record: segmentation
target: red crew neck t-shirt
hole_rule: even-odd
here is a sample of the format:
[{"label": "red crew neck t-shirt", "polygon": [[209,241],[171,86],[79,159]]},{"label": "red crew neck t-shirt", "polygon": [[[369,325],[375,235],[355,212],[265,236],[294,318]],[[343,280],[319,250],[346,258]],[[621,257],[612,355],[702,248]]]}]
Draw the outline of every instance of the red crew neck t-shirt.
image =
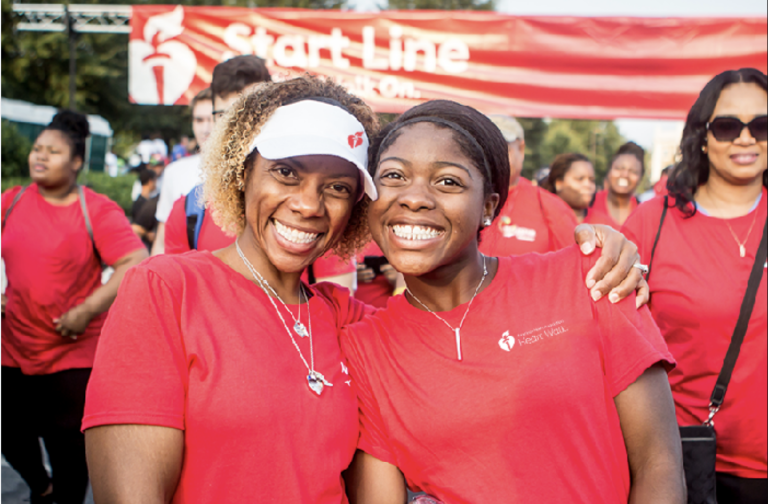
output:
[{"label": "red crew neck t-shirt", "polygon": [[[583,258],[576,245],[551,254],[502,258],[492,284],[477,296],[461,329],[463,360],[458,362],[454,334],[432,314],[413,307],[402,295],[391,299],[388,307],[343,330],[341,340],[358,393],[361,416],[360,449],[401,469],[411,490],[423,491],[451,504],[501,502],[559,504],[566,502],[626,504],[630,487],[627,455],[614,398],[657,362],[674,363],[646,307],[636,311],[632,297],[614,305],[604,299],[594,304],[583,284],[586,273],[598,258]],[[458,326],[467,306],[439,314],[454,327]]]},{"label": "red crew neck t-shirt", "polygon": [[502,257],[512,255],[519,255],[531,252],[545,253],[561,249],[574,243],[574,229],[578,224],[572,210],[560,198],[541,188],[532,185],[528,180],[521,177],[516,187],[511,189],[506,203],[499,215],[490,226],[482,231],[480,249],[485,255]]},{"label": "red crew neck t-shirt", "polygon": [[[183,196],[174,203],[171,213],[166,223],[165,240],[165,254],[179,254],[190,251],[187,233],[187,227],[185,205],[187,196]],[[227,235],[220,227],[216,225],[211,216],[211,212],[206,210],[198,239],[198,251],[215,251],[229,246],[234,243],[235,237]],[[327,252],[324,256],[317,259],[313,265],[315,278],[320,279],[355,272],[356,268],[354,261],[343,261],[331,252]],[[308,276],[306,272],[301,276],[304,281],[308,283]]]},{"label": "red crew neck t-shirt", "polygon": [[[65,206],[52,205],[41,196],[36,184],[30,184],[11,211],[2,234],[2,256],[5,263],[8,282],[6,311],[2,319],[2,366],[18,367],[27,375],[49,374],[69,369],[92,367],[99,334],[107,314],[103,313],[93,318],[83,334],[75,341],[57,334],[53,321],[88,298],[101,284],[101,266],[93,252],[94,243],[103,261],[109,264],[144,246],[132,230],[123,210],[107,197],[84,187],[84,192],[94,237],[93,242],[88,233],[79,200]],[[21,186],[7,190],[2,196],[2,214],[3,218]]]},{"label": "red crew neck t-shirt", "polygon": [[[607,205],[607,191],[604,190],[597,192],[592,206],[587,209],[587,214],[584,220],[584,223],[593,224],[601,224],[610,226],[618,231],[622,226],[613,218]],[[636,210],[639,205],[636,198],[632,197],[630,201],[631,215]]]},{"label": "red crew neck t-shirt", "polygon": [[[331,383],[319,397],[307,387],[307,370],[270,301],[261,289],[208,252],[194,251],[180,256],[156,256],[128,272],[104,328],[87,392],[83,430],[100,425],[123,424],[159,425],[184,430],[184,455],[182,471],[173,503],[247,501],[334,504],[347,503],[341,473],[351,462],[358,437],[358,420],[354,393],[338,343],[338,333],[342,325],[359,320],[369,308],[351,298],[347,290],[328,283],[311,286],[311,325],[305,303],[300,318],[312,332],[315,368]],[[312,358],[310,339],[293,336],[308,364]],[[292,316],[277,302],[285,321],[293,328]],[[289,306],[295,316],[298,306]]]},{"label": "red crew neck t-shirt", "polygon": [[[767,214],[768,195],[763,188],[762,198],[756,209],[742,217],[727,220],[707,216],[700,212],[687,219],[675,207],[668,210],[653,260],[650,281],[651,296],[649,307],[679,365],[669,376],[680,426],[701,425],[708,415],[708,404],[735,328]],[[766,282],[768,274],[764,271],[751,318],[722,408],[715,418],[718,447],[717,470],[746,478],[768,478],[768,306]],[[661,196],[641,205],[621,231],[637,245],[644,260],[649,262],[665,199]],[[738,245],[732,236],[727,224],[742,241],[755,222],[746,244],[747,256],[740,258]]]}]

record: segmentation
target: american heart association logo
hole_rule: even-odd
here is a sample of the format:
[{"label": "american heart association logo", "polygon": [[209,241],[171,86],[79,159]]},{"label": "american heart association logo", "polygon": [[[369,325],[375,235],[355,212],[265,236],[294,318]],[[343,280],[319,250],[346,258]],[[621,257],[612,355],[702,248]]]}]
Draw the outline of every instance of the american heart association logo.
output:
[{"label": "american heart association logo", "polygon": [[509,331],[505,331],[499,341],[499,345],[504,351],[510,352],[515,345],[516,341],[514,337],[509,334]]},{"label": "american heart association logo", "polygon": [[350,146],[350,148],[354,149],[363,145],[363,132],[358,132],[353,135],[348,136],[348,142]]},{"label": "american heart association logo", "polygon": [[173,11],[148,18],[143,30],[143,39],[134,39],[129,42],[129,93],[132,100],[137,103],[152,105],[173,105],[187,90],[195,77],[197,62],[194,52],[185,44],[174,39],[183,33],[184,8],[178,5]]}]

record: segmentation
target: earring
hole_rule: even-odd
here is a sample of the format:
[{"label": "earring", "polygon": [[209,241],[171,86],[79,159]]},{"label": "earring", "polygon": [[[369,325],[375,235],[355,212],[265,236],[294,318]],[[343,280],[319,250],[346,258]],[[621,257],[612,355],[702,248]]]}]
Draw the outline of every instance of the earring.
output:
[{"label": "earring", "polygon": [[488,217],[486,217],[483,221],[483,225],[484,227],[488,227],[492,225],[492,219]]},{"label": "earring", "polygon": [[708,150],[706,145],[703,145],[701,149],[703,153],[707,154]]}]

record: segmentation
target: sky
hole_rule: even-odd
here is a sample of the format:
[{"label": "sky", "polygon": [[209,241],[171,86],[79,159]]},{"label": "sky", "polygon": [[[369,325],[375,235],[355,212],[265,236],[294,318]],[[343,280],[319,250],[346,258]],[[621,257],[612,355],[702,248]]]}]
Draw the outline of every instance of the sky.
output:
[{"label": "sky", "polygon": [[[768,17],[768,3],[764,0],[632,0],[497,0],[497,11],[515,15],[551,15],[660,17],[761,16]],[[622,119],[616,121],[619,130],[626,138],[634,141],[647,148],[652,146],[655,129],[674,129],[678,123],[674,121],[666,121]],[[364,11],[375,10],[382,0],[350,0],[356,9]]]}]

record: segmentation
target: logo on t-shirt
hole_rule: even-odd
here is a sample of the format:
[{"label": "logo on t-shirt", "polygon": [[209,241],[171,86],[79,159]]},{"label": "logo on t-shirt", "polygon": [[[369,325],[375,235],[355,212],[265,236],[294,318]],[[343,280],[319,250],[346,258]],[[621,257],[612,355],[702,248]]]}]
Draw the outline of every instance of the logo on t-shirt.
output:
[{"label": "logo on t-shirt", "polygon": [[515,238],[521,241],[530,242],[534,242],[537,234],[536,230],[519,226],[511,223],[511,219],[507,216],[504,216],[499,223],[499,227],[503,237],[508,238]]},{"label": "logo on t-shirt", "polygon": [[[346,375],[349,375],[349,371],[347,366],[342,362],[341,363],[341,372]],[[344,383],[351,387],[351,380],[348,380],[344,382]]]},{"label": "logo on t-shirt", "polygon": [[499,346],[504,350],[508,352],[511,351],[514,346],[516,341],[514,337],[510,335],[509,331],[505,331],[500,340],[499,341]]},{"label": "logo on t-shirt", "polygon": [[564,327],[564,320],[560,320],[553,323],[524,332],[513,336],[507,331],[504,333],[499,341],[499,346],[505,351],[510,352],[515,345],[522,347],[543,341],[547,339],[551,339],[568,332],[568,328]]}]

